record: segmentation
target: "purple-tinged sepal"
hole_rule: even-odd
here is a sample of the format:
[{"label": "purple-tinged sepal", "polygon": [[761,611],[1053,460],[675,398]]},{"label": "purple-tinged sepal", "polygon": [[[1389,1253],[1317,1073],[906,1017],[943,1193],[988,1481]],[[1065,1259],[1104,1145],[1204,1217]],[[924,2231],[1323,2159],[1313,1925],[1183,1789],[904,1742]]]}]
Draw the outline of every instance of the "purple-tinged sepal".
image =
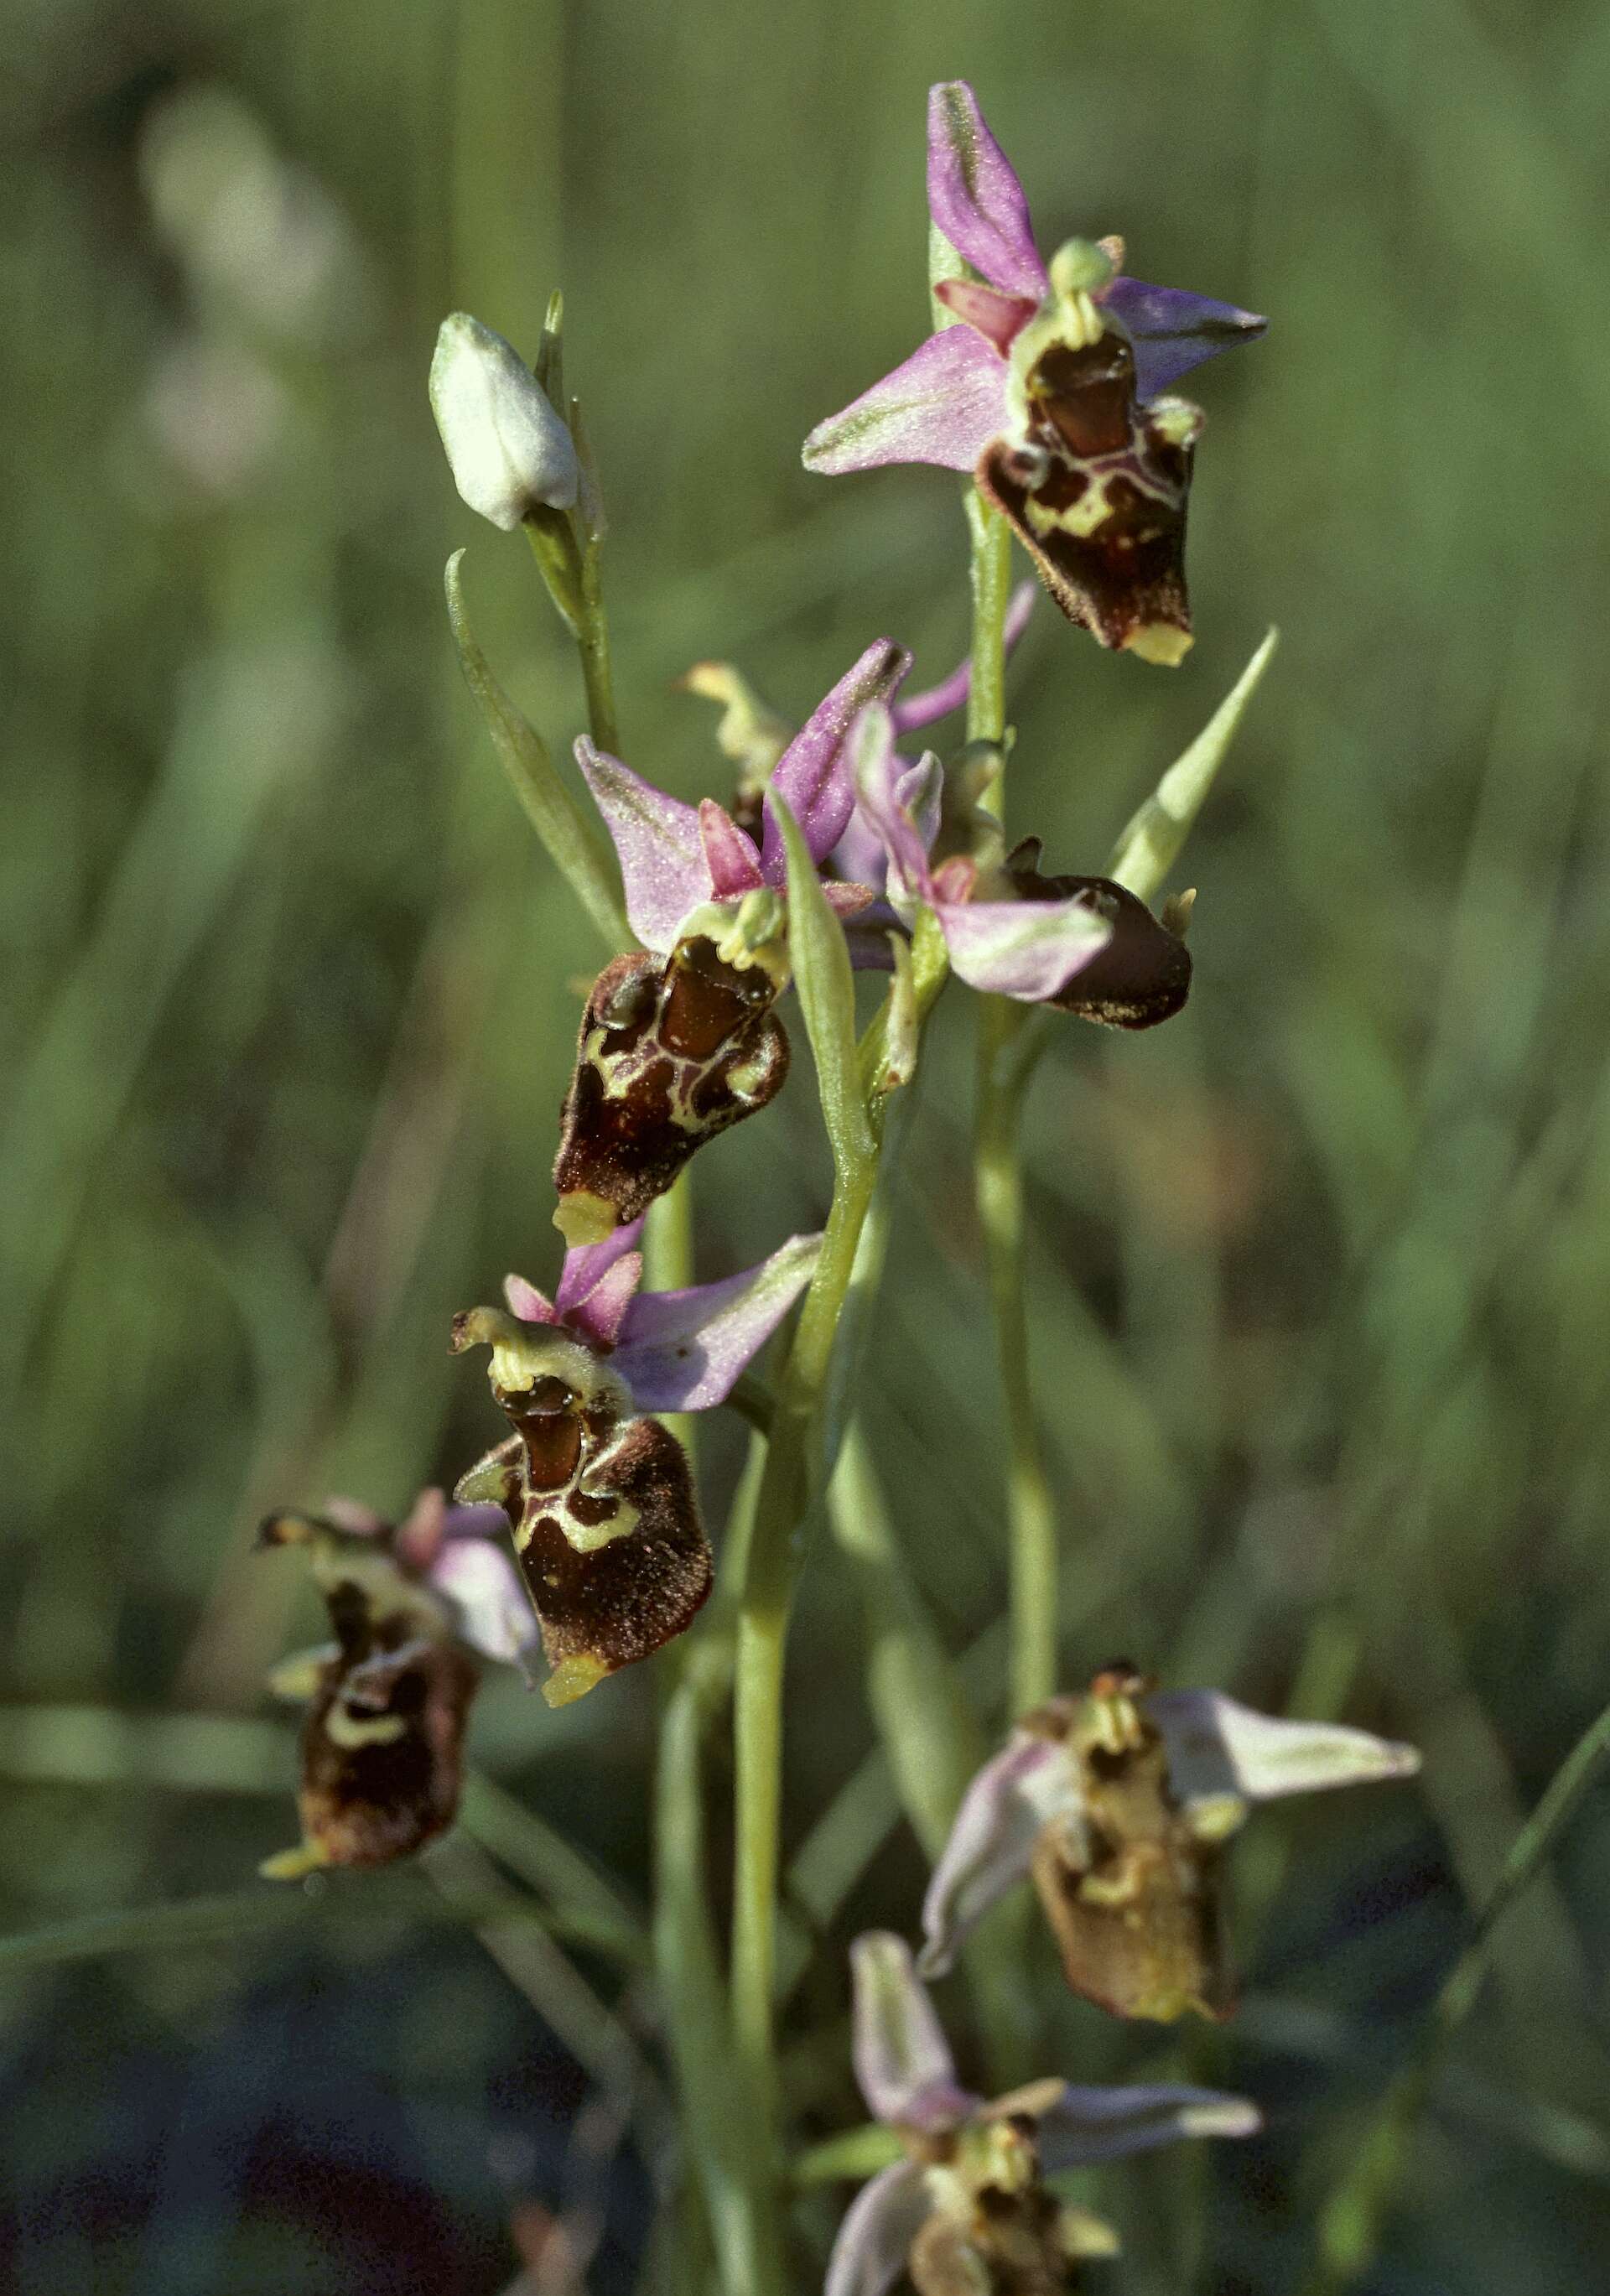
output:
[{"label": "purple-tinged sepal", "polygon": [[710,1408],[725,1400],[744,1368],[767,1341],[811,1278],[822,1238],[817,1234],[793,1237],[757,1266],[726,1279],[681,1291],[639,1294],[624,1313],[612,1364],[626,1381],[640,1410],[688,1412]]},{"label": "purple-tinged sepal", "polygon": [[456,1495],[464,1503],[489,1502],[504,1508],[553,1672],[542,1688],[550,1706],[571,1702],[620,1668],[647,1657],[687,1627],[711,1590],[711,1563],[686,1454],[660,1421],[637,1415],[630,1389],[611,1362],[561,1325],[520,1320],[502,1310],[482,1307],[455,1318],[453,1348],[489,1347],[491,1393],[514,1432],[461,1478]]},{"label": "purple-tinged sepal", "polygon": [[908,359],[837,414],[817,425],[805,440],[801,457],[807,469],[818,475],[844,475],[895,463],[927,463],[960,472],[971,471],[1002,427],[1007,365],[989,341],[966,325],[947,327],[926,340]]},{"label": "purple-tinged sepal", "polygon": [[1261,2125],[1256,2109],[1239,2097],[1175,2085],[1114,2089],[1078,2087],[1056,2077],[1036,2080],[987,2103],[958,2085],[948,2044],[903,1940],[886,1931],[858,1938],[852,1948],[854,2062],[862,2091],[876,2121],[896,2133],[908,2158],[883,2169],[858,2196],[842,2222],[829,2265],[824,2296],[883,2296],[904,2270],[921,2296],[977,2296],[985,2290],[1042,2291],[1066,2288],[1080,2259],[1115,2252],[1117,2239],[1098,2219],[1061,2202],[1044,2180],[1054,2170],[1106,2161],[1183,2137],[1250,2135]]},{"label": "purple-tinged sepal", "polygon": [[1171,1792],[1185,1808],[1232,1801],[1254,1802],[1353,1784],[1402,1779],[1417,1774],[1422,1759],[1417,1748],[1345,1726],[1265,1716],[1213,1690],[1153,1692],[1145,1702],[1147,1718],[1161,1733],[1166,1747]]},{"label": "purple-tinged sepal", "polygon": [[1106,308],[1118,319],[1134,348],[1138,396],[1146,402],[1170,390],[1184,374],[1220,352],[1260,339],[1267,332],[1268,319],[1232,305],[1187,291],[1157,286],[1121,275],[1125,250],[1121,239],[1111,238],[1100,242],[1118,273],[1102,297]]},{"label": "purple-tinged sepal", "polygon": [[931,221],[953,250],[985,280],[1000,291],[1039,301],[1046,292],[1047,272],[1036,248],[1026,200],[1020,180],[986,124],[971,86],[962,81],[935,84],[929,94],[927,187]]},{"label": "purple-tinged sepal", "polygon": [[1059,1744],[1036,1729],[1014,1730],[1005,1748],[981,1768],[968,1787],[930,1882],[923,1907],[924,1942],[918,1965],[924,1977],[947,1973],[961,1944],[985,1913],[1013,1888],[1029,1877],[1038,1843],[1047,1831],[1069,1831],[1081,1856],[1084,1850],[1083,1797],[1079,1779]]},{"label": "purple-tinged sepal", "polygon": [[397,1531],[364,1510],[336,1501],[329,1516],[275,1513],[261,1525],[259,1545],[304,1549],[329,1611],[333,1644],[276,1667],[269,1680],[276,1694],[308,1703],[301,1738],[300,1846],[264,1861],[268,1879],[296,1879],[326,1866],[374,1866],[414,1853],[453,1822],[462,1787],[462,1742],[479,1672],[458,1638],[475,1629],[495,1644],[517,1634],[504,1605],[508,1588],[466,1587],[452,1566],[438,1585],[436,1570],[448,1547],[482,1540],[486,1519],[455,1521],[438,1492],[429,1492]]}]

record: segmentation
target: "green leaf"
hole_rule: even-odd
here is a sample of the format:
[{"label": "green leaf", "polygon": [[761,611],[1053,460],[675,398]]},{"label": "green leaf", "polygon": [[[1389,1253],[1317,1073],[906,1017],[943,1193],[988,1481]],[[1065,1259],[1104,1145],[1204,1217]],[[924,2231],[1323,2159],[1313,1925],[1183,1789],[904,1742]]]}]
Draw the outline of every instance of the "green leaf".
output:
[{"label": "green leaf", "polygon": [[449,619],[464,677],[483,715],[501,759],[522,806],[548,853],[612,953],[637,946],[621,904],[616,872],[601,836],[593,830],[561,778],[543,742],[509,698],[489,665],[470,626],[463,591],[460,549],[447,562],[446,587]]},{"label": "green leaf", "polygon": [[869,2123],[816,2144],[800,2155],[793,2166],[792,2177],[797,2186],[805,2187],[831,2182],[865,2180],[902,2157],[902,2147],[896,2131],[876,2123]]},{"label": "green leaf", "polygon": [[815,864],[792,813],[774,786],[769,798],[786,851],[790,954],[795,983],[816,1064],[824,1119],[840,1180],[852,1179],[873,1164],[875,1151],[861,1086],[856,1037],[853,976],[844,933],[823,891]]},{"label": "green leaf", "polygon": [[1208,793],[1226,752],[1277,644],[1278,630],[1271,627],[1231,691],[1202,732],[1162,778],[1154,795],[1141,806],[1117,840],[1105,873],[1149,903],[1163,883]]}]

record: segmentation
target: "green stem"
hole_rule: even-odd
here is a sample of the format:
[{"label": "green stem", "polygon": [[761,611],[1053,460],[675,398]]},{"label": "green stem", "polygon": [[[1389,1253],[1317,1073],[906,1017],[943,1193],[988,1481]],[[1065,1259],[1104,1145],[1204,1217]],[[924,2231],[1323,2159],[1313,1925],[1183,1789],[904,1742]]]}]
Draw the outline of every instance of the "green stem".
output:
[{"label": "green stem", "polygon": [[1489,1968],[1494,1935],[1503,1918],[1540,1873],[1551,1849],[1578,1806],[1600,1762],[1610,1755],[1610,1708],[1606,1708],[1575,1745],[1512,1845],[1499,1877],[1432,2008],[1410,2062],[1396,2079],[1361,2146],[1319,2213],[1317,2259],[1300,2296],[1339,2296],[1367,2271],[1378,2248],[1382,2226],[1404,2171],[1413,2127],[1426,2102],[1444,2050],[1479,1997]]},{"label": "green stem", "polygon": [[[1024,1287],[1023,1194],[1019,1118],[1040,1041],[1028,1008],[1006,997],[985,996],[980,1005],[975,1145],[975,1198],[983,1239],[1009,1448],[1007,1512],[1010,1569],[1010,1695],[1014,1713],[1024,1712],[1053,1694],[1056,1684],[1057,1539],[1056,1512],[1040,1441],[1031,1388]],[[1010,585],[1010,535],[1004,521],[971,489],[966,498],[973,603],[972,679],[967,714],[968,739],[1001,744],[1001,763],[985,800],[1004,819],[1005,623]]]},{"label": "green stem", "polygon": [[733,2001],[735,2039],[755,2094],[774,2120],[773,2020],[781,1784],[782,1683],[787,1628],[802,1556],[800,1531],[818,1472],[818,1412],[826,1387],[837,1331],[876,1176],[876,1160],[840,1177],[817,1262],[778,1390],[770,1441],[757,1504],[739,1622],[735,1686],[735,1816]]},{"label": "green stem", "polygon": [[596,540],[579,541],[569,513],[540,508],[525,520],[525,529],[544,580],[555,606],[577,644],[586,693],[590,733],[597,748],[613,753],[619,750],[619,734],[612,686],[608,627],[601,586],[599,545]]}]

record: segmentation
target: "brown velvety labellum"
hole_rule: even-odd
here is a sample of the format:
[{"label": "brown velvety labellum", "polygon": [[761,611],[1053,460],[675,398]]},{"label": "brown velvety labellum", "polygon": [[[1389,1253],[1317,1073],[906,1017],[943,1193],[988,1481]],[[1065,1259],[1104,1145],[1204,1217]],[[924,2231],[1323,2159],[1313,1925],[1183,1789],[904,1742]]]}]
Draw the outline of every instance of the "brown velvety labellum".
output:
[{"label": "brown velvety labellum", "polygon": [[1019,898],[1035,902],[1078,898],[1113,927],[1109,942],[1056,996],[1045,1000],[1056,1007],[1104,1025],[1136,1030],[1154,1026],[1179,1012],[1188,999],[1193,961],[1184,942],[1165,927],[1134,893],[1110,879],[1092,876],[1042,876],[1039,869],[1039,841],[1031,840],[1007,857],[1006,873]]},{"label": "brown velvety labellum", "polygon": [[450,1642],[415,1638],[387,1649],[386,1636],[396,1629],[384,1620],[374,1629],[366,1655],[352,1663],[346,1655],[328,1662],[304,1726],[300,1810],[305,1835],[332,1865],[378,1866],[415,1851],[453,1822],[461,1792],[463,1736],[479,1673],[468,1656]]},{"label": "brown velvety labellum", "polygon": [[1008,521],[1033,557],[1046,586],[1064,613],[1110,648],[1130,646],[1156,659],[1177,660],[1189,643],[1190,619],[1183,561],[1193,446],[1177,434],[1192,427],[1184,401],[1171,401],[1168,417],[1136,404],[1132,352],[1121,337],[1109,333],[1080,350],[1055,344],[1041,356],[1028,376],[1029,433],[1021,447],[998,439],[986,449],[974,473],[981,492]]},{"label": "brown velvety labellum", "polygon": [[[521,1562],[538,1611],[546,1654],[553,1666],[578,1654],[594,1659],[607,1673],[651,1655],[688,1625],[710,1593],[713,1570],[686,1456],[673,1435],[656,1420],[628,1421],[618,1439],[586,1467],[587,1489],[557,1506],[532,1499],[516,1532]],[[601,1546],[579,1553],[564,1533],[563,1513],[586,1525],[619,1511],[636,1515],[631,1529]]]},{"label": "brown velvety labellum", "polygon": [[665,960],[646,953],[618,958],[598,977],[583,1015],[576,1070],[564,1103],[554,1181],[562,1196],[587,1193],[610,1207],[620,1224],[636,1218],[668,1189],[701,1144],[767,1104],[783,1086],[790,1054],[782,1027],[769,1009],[778,993],[773,979],[759,965],[742,972],[721,962],[711,942],[701,936],[681,945]]}]

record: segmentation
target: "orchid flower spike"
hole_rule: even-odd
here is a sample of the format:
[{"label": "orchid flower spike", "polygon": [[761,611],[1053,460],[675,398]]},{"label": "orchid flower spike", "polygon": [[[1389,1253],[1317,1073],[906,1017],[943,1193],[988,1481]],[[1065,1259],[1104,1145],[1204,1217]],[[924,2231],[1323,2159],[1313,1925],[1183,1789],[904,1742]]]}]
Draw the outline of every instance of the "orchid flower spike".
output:
[{"label": "orchid flower spike", "polygon": [[1221,1923],[1220,1850],[1255,1802],[1293,1793],[1414,1775],[1421,1760],[1416,1749],[1345,1726],[1265,1717],[1212,1690],[1160,1692],[1122,1661],[1097,1675],[1086,1697],[1058,1697],[1026,1717],[970,1784],[924,1899],[922,1971],[932,1976],[949,1969],[960,1942],[992,1904],[1031,1875],[1061,1948],[1071,1988],[1120,2016],[1171,2021],[1190,2010],[1218,2019],[1231,2013],[1236,1991]]},{"label": "orchid flower spike", "polygon": [[[669,797],[584,739],[576,754],[620,857],[628,918],[645,952],[617,957],[596,981],[582,1019],[576,1070],[563,1108],[554,1179],[560,1200],[554,1220],[571,1246],[596,1245],[664,1193],[702,1143],[766,1105],[782,1087],[789,1061],[788,1039],[771,1009],[789,980],[785,856],[777,821],[767,801],[758,843],[714,799],[693,807]],[[855,800],[844,744],[861,709],[896,689],[910,658],[886,639],[868,648],[782,751],[769,782],[793,816],[818,865],[842,838]],[[824,890],[840,916],[853,916],[874,898],[869,888],[830,882]]]},{"label": "orchid flower spike", "polygon": [[883,2296],[904,2271],[921,2296],[973,2296],[982,2289],[1067,2287],[1080,2258],[1113,2252],[1117,2240],[1096,2218],[1059,2202],[1044,2180],[1057,2170],[1108,2161],[1182,2138],[1250,2136],[1261,2125],[1257,2108],[1240,2097],[1188,2087],[1079,2087],[1052,2076],[988,2102],[960,2087],[945,2037],[903,1940],[886,1931],[861,1935],[852,1948],[854,2062],[859,2084],[875,2120],[896,2133],[906,2156],[875,2177],[856,2197],[841,2226],[827,2270],[825,2296]]},{"label": "orchid flower spike", "polygon": [[503,337],[468,314],[457,313],[442,321],[429,376],[431,403],[456,487],[465,503],[500,529],[511,532],[541,505],[566,510],[577,502],[581,470],[571,432],[531,371]]},{"label": "orchid flower spike", "polygon": [[335,1642],[283,1662],[269,1677],[276,1695],[309,1703],[302,1736],[300,1803],[303,1843],[264,1863],[268,1878],[296,1879],[325,1866],[378,1866],[416,1850],[452,1822],[460,1793],[462,1739],[479,1676],[461,1641],[494,1658],[519,1662],[536,1639],[530,1608],[501,1542],[501,1519],[487,1506],[448,1508],[439,1488],[423,1491],[407,1520],[395,1528],[352,1501],[331,1500],[324,1516],[273,1514],[260,1527],[259,1546],[302,1547],[326,1602]]},{"label": "orchid flower spike", "polygon": [[1023,191],[965,83],[953,81],[930,91],[927,193],[939,269],[932,293],[948,317],[910,358],[808,437],[806,467],[829,475],[910,461],[973,472],[982,494],[1007,517],[1062,610],[1106,646],[1128,648],[1146,660],[1177,664],[1192,642],[1182,564],[1192,451],[1203,418],[1189,401],[1167,395],[1172,383],[1204,359],[1265,331],[1262,318],[1188,291],[1154,287],[1122,275],[1123,242],[1070,242],[1046,264],[1034,242]]},{"label": "orchid flower spike", "polygon": [[882,843],[887,862],[887,898],[908,927],[924,905],[933,910],[957,973],[972,986],[1025,1001],[1047,1003],[1109,1026],[1148,1028],[1179,1011],[1188,994],[1192,964],[1182,939],[1122,885],[1100,877],[1043,877],[1039,871],[1039,841],[1031,840],[1006,854],[998,820],[982,808],[948,807],[945,773],[932,752],[908,765],[895,752],[895,724],[890,709],[875,703],[864,711],[852,739],[860,821]]},{"label": "orchid flower spike", "polygon": [[643,1266],[636,1221],[597,1246],[569,1250],[554,1301],[516,1275],[506,1279],[507,1310],[477,1308],[456,1318],[453,1347],[489,1346],[492,1394],[515,1431],[462,1477],[455,1495],[463,1502],[490,1501],[504,1511],[553,1673],[543,1687],[549,1704],[568,1703],[618,1669],[650,1655],[687,1626],[710,1591],[712,1567],[686,1451],[648,1409],[698,1410],[719,1404],[809,1278],[821,1238],[795,1237],[760,1264],[721,1283],[660,1293],[639,1294]]}]

